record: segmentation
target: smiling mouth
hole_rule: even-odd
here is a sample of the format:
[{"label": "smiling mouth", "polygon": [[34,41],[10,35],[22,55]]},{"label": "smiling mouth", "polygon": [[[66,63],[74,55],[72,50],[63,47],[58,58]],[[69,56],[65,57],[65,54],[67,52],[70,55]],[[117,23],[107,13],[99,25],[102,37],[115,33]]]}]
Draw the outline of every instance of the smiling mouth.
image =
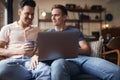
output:
[{"label": "smiling mouth", "polygon": [[53,20],[54,23],[57,21]]},{"label": "smiling mouth", "polygon": [[29,23],[32,23],[32,20],[25,20]]}]

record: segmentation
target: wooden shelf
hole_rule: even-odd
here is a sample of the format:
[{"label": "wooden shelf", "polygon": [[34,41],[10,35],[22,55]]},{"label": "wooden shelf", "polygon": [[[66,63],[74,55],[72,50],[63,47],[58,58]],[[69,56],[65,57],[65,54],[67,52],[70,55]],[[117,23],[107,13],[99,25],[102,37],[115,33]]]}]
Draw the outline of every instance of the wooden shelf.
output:
[{"label": "wooden shelf", "polygon": [[[104,8],[100,10],[93,10],[87,9],[83,9],[73,8],[75,9],[71,8],[67,8],[68,11],[75,12],[81,12],[85,13],[83,12],[90,13],[102,13],[102,12],[106,10]],[[97,23],[105,21],[103,20],[83,20],[71,19],[67,19],[67,22],[80,22],[87,23],[85,22],[90,23]],[[39,22],[52,22],[51,19],[39,19]]]},{"label": "wooden shelf", "polygon": [[82,20],[72,19],[68,19],[67,22],[80,22],[87,23],[85,22],[90,23],[96,23],[104,21],[102,20]]},{"label": "wooden shelf", "polygon": [[[86,22],[89,23],[87,22],[92,23],[96,23],[104,21],[102,20],[83,20],[71,19],[67,19],[67,22],[83,22],[84,23]],[[52,22],[51,19],[39,19],[39,22]]]},{"label": "wooden shelf", "polygon": [[75,9],[71,8],[67,8],[68,11],[75,12],[81,12],[94,13],[100,13],[104,11],[106,10],[104,8],[99,10],[97,10],[85,9],[73,8]]}]

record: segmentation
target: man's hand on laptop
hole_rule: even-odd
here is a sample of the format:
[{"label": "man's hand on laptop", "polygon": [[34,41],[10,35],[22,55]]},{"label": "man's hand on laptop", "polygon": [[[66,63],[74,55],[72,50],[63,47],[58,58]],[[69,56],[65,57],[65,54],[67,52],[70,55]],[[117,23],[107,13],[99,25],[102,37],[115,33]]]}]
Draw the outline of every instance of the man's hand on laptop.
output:
[{"label": "man's hand on laptop", "polygon": [[38,57],[39,56],[35,55],[31,57],[30,67],[31,69],[35,69],[37,67],[38,63]]}]

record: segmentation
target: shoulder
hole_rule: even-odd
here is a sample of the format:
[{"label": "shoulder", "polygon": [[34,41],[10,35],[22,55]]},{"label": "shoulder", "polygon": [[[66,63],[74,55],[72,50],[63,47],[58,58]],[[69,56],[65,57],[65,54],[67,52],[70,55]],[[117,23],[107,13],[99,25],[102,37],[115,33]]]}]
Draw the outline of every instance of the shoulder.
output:
[{"label": "shoulder", "polygon": [[17,25],[16,22],[12,22],[14,23],[11,23],[7,25],[3,26],[1,30],[9,30]]},{"label": "shoulder", "polygon": [[80,29],[73,27],[69,27],[65,30],[69,31],[76,32],[81,32]]},{"label": "shoulder", "polygon": [[5,26],[8,27],[13,27],[18,26],[17,22],[16,21],[7,25]]},{"label": "shoulder", "polygon": [[73,27],[69,27],[65,30],[71,32],[77,32],[79,37],[79,41],[81,41],[85,40],[83,33],[80,31],[80,29]]}]

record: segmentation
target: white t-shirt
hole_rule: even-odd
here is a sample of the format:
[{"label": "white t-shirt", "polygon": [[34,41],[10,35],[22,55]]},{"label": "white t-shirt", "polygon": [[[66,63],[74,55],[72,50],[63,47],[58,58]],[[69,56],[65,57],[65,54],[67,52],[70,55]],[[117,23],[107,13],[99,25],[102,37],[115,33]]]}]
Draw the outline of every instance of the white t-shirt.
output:
[{"label": "white t-shirt", "polygon": [[13,22],[15,23],[12,23],[3,27],[0,32],[0,40],[4,41],[8,43],[7,48],[8,49],[14,49],[12,50],[20,48],[20,47],[24,44],[25,38],[26,40],[25,35],[27,36],[27,40],[32,40],[36,41],[38,32],[40,31],[39,27],[31,26],[28,27],[32,27],[30,29],[25,32],[25,28],[24,30],[20,25],[19,26],[17,22]]}]

